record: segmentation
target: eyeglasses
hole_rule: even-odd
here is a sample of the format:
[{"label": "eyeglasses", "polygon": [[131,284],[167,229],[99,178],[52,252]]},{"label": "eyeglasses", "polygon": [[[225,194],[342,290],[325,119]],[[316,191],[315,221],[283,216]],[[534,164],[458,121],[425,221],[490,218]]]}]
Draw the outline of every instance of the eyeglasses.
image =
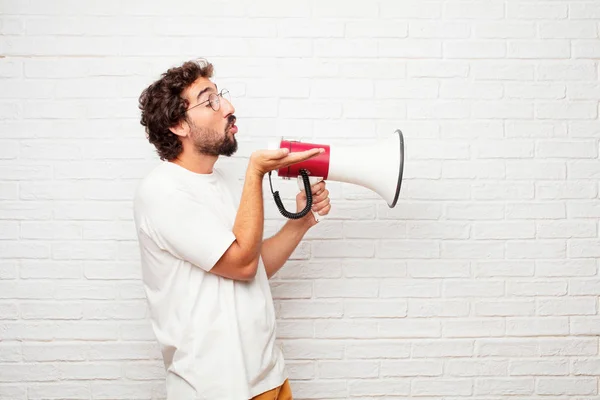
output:
[{"label": "eyeglasses", "polygon": [[209,102],[210,107],[215,111],[219,111],[221,103],[221,98],[225,98],[229,102],[231,101],[229,91],[223,88],[219,94],[213,93],[210,94],[208,100],[195,105],[187,109],[186,112],[194,108]]}]

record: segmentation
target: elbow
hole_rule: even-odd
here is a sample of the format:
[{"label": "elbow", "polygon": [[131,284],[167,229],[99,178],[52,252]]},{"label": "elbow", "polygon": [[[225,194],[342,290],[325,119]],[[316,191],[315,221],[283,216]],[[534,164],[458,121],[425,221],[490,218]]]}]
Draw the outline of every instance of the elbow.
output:
[{"label": "elbow", "polygon": [[242,267],[239,273],[239,280],[248,282],[252,281],[255,277],[258,269],[258,259],[256,259],[256,260]]}]

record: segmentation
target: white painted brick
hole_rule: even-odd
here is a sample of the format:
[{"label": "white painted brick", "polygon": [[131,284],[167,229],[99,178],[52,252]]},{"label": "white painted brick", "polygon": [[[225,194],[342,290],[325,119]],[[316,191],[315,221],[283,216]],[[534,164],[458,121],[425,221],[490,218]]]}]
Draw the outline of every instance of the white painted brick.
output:
[{"label": "white painted brick", "polygon": [[438,339],[434,340],[426,339],[423,340],[419,339],[413,343],[412,350],[412,356],[415,358],[428,358],[457,357],[468,357],[473,355],[474,344],[474,340],[458,339]]},{"label": "white painted brick", "polygon": [[565,123],[561,121],[552,122],[546,121],[508,121],[506,124],[506,136],[512,138],[524,138],[533,137],[537,138],[560,137],[567,137],[567,128]]},{"label": "white painted brick", "polygon": [[392,0],[382,0],[380,3],[380,15],[385,18],[423,19],[431,19],[438,20],[442,15],[442,4],[438,1],[421,1],[423,2],[412,0],[408,1],[404,1],[400,3]]},{"label": "white painted brick", "polygon": [[536,225],[536,230],[538,238],[591,238],[596,236],[597,228],[593,222],[587,221],[539,221]]},{"label": "white painted brick", "polygon": [[477,178],[482,179],[502,179],[506,177],[505,170],[505,161],[493,161],[444,161],[444,168],[442,172],[442,177],[450,179],[473,179]]},{"label": "white painted brick", "polygon": [[540,378],[537,383],[537,388],[536,392],[542,395],[594,395],[598,393],[597,384],[597,379],[593,378]]},{"label": "white painted brick", "polygon": [[[304,320],[300,319],[296,320],[291,319],[289,320],[279,320],[277,326],[277,337],[281,339],[305,339],[314,337],[314,322],[311,320]],[[276,308],[278,303],[276,301]]]},{"label": "white painted brick", "polygon": [[597,40],[573,40],[572,47],[572,57],[578,59],[596,59],[600,53],[600,42]]},{"label": "white painted brick", "polygon": [[574,375],[584,375],[597,376],[600,372],[600,360],[586,359],[574,359],[571,364]]},{"label": "white painted brick", "polygon": [[280,307],[279,316],[281,318],[332,318],[341,317],[343,314],[343,304],[338,302],[303,300],[288,300],[279,302]]},{"label": "white painted brick", "polygon": [[494,297],[503,296],[505,289],[504,283],[500,281],[487,281],[479,280],[479,282],[464,279],[466,280],[445,280],[443,283],[443,293],[444,297]]},{"label": "white painted brick", "polygon": [[62,382],[64,383],[53,384],[34,384],[29,386],[29,399],[80,399],[89,398],[90,394],[89,384],[85,383],[72,383]]},{"label": "white painted brick", "polygon": [[469,319],[456,319],[442,322],[442,335],[447,338],[466,338],[489,337],[494,337],[503,336],[505,332],[505,322],[501,319],[486,318],[484,319],[473,318]]},{"label": "white painted brick", "polygon": [[561,21],[559,22],[542,22],[538,24],[539,36],[541,38],[547,38],[560,39],[564,38],[571,39],[575,39],[594,38],[598,37],[597,33],[596,24],[592,21]]},{"label": "white painted brick", "polygon": [[408,261],[408,266],[409,276],[416,278],[449,278],[468,277],[470,274],[470,268],[468,263],[459,261]]},{"label": "white painted brick", "polygon": [[377,278],[400,277],[407,277],[407,268],[404,262],[393,260],[369,259],[348,259],[342,261],[343,274],[345,277],[352,278]]},{"label": "white painted brick", "polygon": [[403,340],[393,341],[395,340],[378,340],[366,339],[364,340],[347,342],[347,345],[345,351],[346,357],[350,359],[378,359],[380,358],[389,359],[408,358],[410,354],[410,344]]},{"label": "white painted brick", "polygon": [[532,259],[543,258],[564,258],[566,254],[566,244],[564,240],[542,240],[530,241],[525,240],[523,241],[508,241],[506,245],[506,257],[510,259],[515,258],[519,259],[526,258]]},{"label": "white painted brick", "polygon": [[294,38],[315,37],[313,38],[325,37],[329,38],[344,37],[344,27],[343,21],[331,19],[315,19],[293,18],[283,18],[277,20],[277,34],[281,37],[290,37]]},{"label": "white painted brick", "polygon": [[383,320],[379,322],[379,337],[386,338],[436,338],[441,336],[441,328],[440,321],[416,319],[409,319],[399,320]]},{"label": "white painted brick", "polygon": [[521,339],[506,337],[507,338],[493,339],[483,338],[477,341],[476,350],[476,355],[481,356],[520,357],[526,357],[539,356],[539,348],[540,346],[537,339]]},{"label": "white painted brick", "polygon": [[338,341],[332,340],[319,340],[314,339],[310,340],[287,340],[283,342],[283,352],[286,358],[297,360],[312,360],[316,359],[320,360],[341,359],[343,358],[344,350],[344,344]]},{"label": "white painted brick", "polygon": [[27,387],[21,384],[0,384],[0,399],[5,400],[28,400]]},{"label": "white painted brick", "polygon": [[355,297],[366,298],[377,297],[379,284],[376,280],[354,279],[338,280],[319,280],[314,283],[314,289],[315,297],[330,298],[340,298]]},{"label": "white painted brick", "polygon": [[566,217],[565,207],[563,203],[555,202],[557,203],[547,202],[539,203],[511,203],[507,204],[506,213],[506,219],[562,219]]},{"label": "white painted brick", "polygon": [[511,180],[562,180],[566,178],[566,165],[562,162],[545,162],[537,161],[533,162],[529,161],[509,160],[506,163],[506,177]]},{"label": "white painted brick", "polygon": [[473,27],[474,37],[478,38],[497,39],[504,39],[517,38],[519,39],[536,38],[536,24],[529,22],[504,22],[495,22],[475,23]]},{"label": "white painted brick", "polygon": [[408,34],[410,37],[421,38],[441,38],[446,39],[467,38],[470,34],[470,29],[469,25],[460,22],[438,21],[434,22],[417,20],[410,20],[408,24]]},{"label": "white painted brick", "polygon": [[569,322],[567,317],[543,317],[539,318],[506,318],[506,336],[532,336],[536,337],[540,336],[563,336],[568,334],[569,330]]},{"label": "white painted brick", "polygon": [[386,59],[381,60],[375,59],[347,59],[339,67],[339,76],[343,77],[362,78],[367,78],[371,79],[375,76],[381,79],[390,79],[405,78],[407,69],[406,65],[407,61],[402,60]]},{"label": "white painted brick", "polygon": [[551,281],[535,280],[537,281],[520,281],[508,282],[506,291],[507,295],[514,296],[564,296],[567,292],[567,282],[559,280]]},{"label": "white painted brick", "polygon": [[410,360],[403,360],[401,361],[383,361],[381,365],[381,376],[386,377],[408,377],[431,376],[442,376],[442,365],[441,361]]},{"label": "white painted brick", "polygon": [[468,302],[459,300],[430,300],[432,299],[424,300],[409,299],[408,302],[407,316],[412,317],[466,317],[469,313],[470,306]]},{"label": "white painted brick", "polygon": [[21,318],[25,320],[30,319],[54,319],[77,320],[82,318],[82,304],[75,302],[45,302],[43,303],[21,303],[19,306]]},{"label": "white painted brick", "polygon": [[283,282],[271,282],[270,286],[272,293],[272,297],[275,299],[287,299],[310,298],[312,297],[312,282],[294,281],[285,281]]},{"label": "white painted brick", "polygon": [[597,337],[600,333],[600,318],[596,317],[571,317],[570,325],[571,323],[570,332],[574,335],[588,335]]},{"label": "white painted brick", "polygon": [[534,110],[533,106],[529,103],[516,101],[484,101],[480,102],[477,102],[473,104],[472,112],[473,118],[486,119],[484,118],[501,119],[529,119],[533,116]]},{"label": "white painted brick", "polygon": [[533,64],[523,61],[496,61],[478,60],[470,64],[470,76],[477,80],[508,80],[529,81],[533,80],[535,68]]},{"label": "white painted brick", "polygon": [[[358,20],[345,23],[345,35],[347,38],[366,37],[375,37],[394,38],[407,37],[408,33],[408,23],[395,20]],[[338,10],[346,10],[348,3],[344,3],[344,6]],[[366,17],[367,13],[363,15],[359,17]],[[351,9],[354,5],[350,2]],[[340,17],[340,15],[336,15],[336,17]]]},{"label": "white painted brick", "polygon": [[539,19],[563,19],[567,18],[568,12],[568,4],[564,4],[549,2],[539,3],[541,2],[528,2],[524,3],[520,2],[508,2],[506,6],[507,18],[514,19],[530,19],[534,20]]},{"label": "white painted brick", "polygon": [[474,264],[474,273],[476,277],[503,277],[534,276],[534,261],[511,260],[509,261],[476,261]]},{"label": "white painted brick", "polygon": [[535,236],[535,225],[533,221],[529,222],[478,222],[473,225],[473,239],[533,239]]},{"label": "white painted brick", "polygon": [[42,260],[21,260],[19,271],[19,276],[23,279],[78,279],[82,277],[82,267],[80,261],[66,261]]},{"label": "white painted brick", "polygon": [[561,183],[549,182],[541,182],[536,184],[536,193],[538,199],[590,199],[597,198],[598,194],[598,189],[595,183],[590,184],[588,181],[572,181],[570,182]]},{"label": "white painted brick", "polygon": [[600,205],[595,201],[577,201],[575,202],[569,202],[567,205],[567,215],[571,218],[598,218],[600,215]]},{"label": "white painted brick", "polygon": [[329,98],[372,98],[374,93],[373,84],[371,81],[359,79],[329,79],[325,80],[316,80],[312,81],[310,88],[311,97],[316,99]]},{"label": "white painted brick", "polygon": [[578,83],[567,83],[567,97],[572,100],[594,100],[600,96],[600,84]]},{"label": "white painted brick", "polygon": [[357,58],[372,58],[377,57],[378,53],[377,39],[352,38],[354,39],[338,38],[326,39],[320,38],[314,40],[314,55],[320,58],[356,57]]},{"label": "white painted brick", "polygon": [[548,361],[544,360],[515,360],[511,361],[508,367],[508,374],[514,376],[565,376],[569,374],[569,361],[566,359],[559,359],[557,360],[552,360]]},{"label": "white painted brick", "polygon": [[457,379],[447,380],[435,379],[416,379],[412,381],[411,390],[412,395],[417,396],[470,396],[473,392],[473,381],[469,379]]},{"label": "white painted brick", "polygon": [[490,204],[470,203],[466,202],[464,203],[450,203],[446,204],[446,209],[445,213],[447,218],[451,220],[496,220],[504,218],[505,206],[501,204]]},{"label": "white painted brick", "polygon": [[410,382],[404,379],[393,380],[388,378],[384,380],[365,380],[349,381],[349,392],[352,397],[368,395],[373,395],[380,396],[392,393],[400,395],[408,395],[410,388]]},{"label": "white painted brick", "polygon": [[316,242],[312,242],[312,255],[316,258],[338,258],[371,257],[375,255],[375,243],[370,241],[348,240],[341,241],[339,240],[332,240],[334,241]]},{"label": "white painted brick", "polygon": [[45,343],[23,343],[23,360],[32,362],[39,361],[45,362],[50,361],[82,361],[86,360],[89,348],[89,344],[71,343],[64,343],[49,342]]},{"label": "white painted brick", "polygon": [[119,379],[121,376],[121,371],[115,368],[115,364],[111,363],[90,363],[70,362],[68,363],[62,363],[58,365],[61,377],[61,379],[68,380],[85,380],[115,379]]},{"label": "white painted brick", "polygon": [[377,378],[379,375],[379,362],[363,361],[358,362],[354,361],[350,362],[346,361],[326,361],[317,363],[317,373],[320,378],[327,379],[337,379],[360,378]]},{"label": "white painted brick", "polygon": [[59,376],[59,372],[55,365],[41,364],[21,364],[9,363],[0,365],[0,382],[40,382],[57,380]]},{"label": "white painted brick", "polygon": [[597,158],[598,154],[597,146],[594,146],[593,142],[589,141],[539,141],[536,145],[536,155],[542,158]]},{"label": "white painted brick", "polygon": [[568,254],[570,258],[595,258],[600,257],[600,240],[596,239],[573,239],[568,242]]},{"label": "white painted brick", "polygon": [[377,325],[369,321],[352,321],[342,320],[338,321],[330,320],[321,320],[315,322],[315,338],[336,339],[346,339],[369,338],[377,338],[378,334]]},{"label": "white painted brick", "polygon": [[[546,260],[539,260],[536,262],[535,273],[536,276],[547,277],[563,277],[592,276],[596,274],[597,270],[595,260],[583,259],[578,260],[572,259],[574,260],[558,260],[554,261]],[[573,294],[587,294],[585,293],[574,293],[573,282],[570,285],[570,292]]]},{"label": "white painted brick", "polygon": [[384,318],[393,317],[398,318],[407,316],[407,301],[370,301],[348,300],[344,304],[344,316],[352,318]]},{"label": "white painted brick", "polygon": [[440,97],[451,99],[455,98],[474,99],[500,99],[503,95],[503,86],[499,83],[491,83],[473,82],[456,80],[451,82],[442,82],[440,89]]},{"label": "white painted brick", "polygon": [[379,219],[395,219],[417,220],[421,219],[430,220],[437,220],[441,214],[441,205],[433,202],[428,203],[423,201],[415,202],[407,202],[399,201],[394,209],[390,209],[387,205],[378,207],[377,212]]},{"label": "white painted brick", "polygon": [[586,101],[570,101],[568,102],[545,102],[536,104],[535,111],[537,118],[542,119],[595,119],[598,115],[598,108],[597,103]]},{"label": "white painted brick", "polygon": [[0,363],[22,362],[21,348],[21,344],[17,342],[4,342],[0,344]]},{"label": "white painted brick", "polygon": [[418,79],[403,81],[397,80],[379,80],[375,82],[375,97],[385,99],[393,98],[408,99],[434,99],[438,97],[438,83],[430,80],[422,79],[416,80]]},{"label": "white painted brick", "polygon": [[333,278],[340,277],[342,274],[341,262],[334,260],[326,260],[324,261],[310,261],[306,262],[288,261],[283,269],[278,272],[277,276],[282,279],[302,279],[325,278]]},{"label": "white painted brick", "polygon": [[588,81],[597,79],[597,73],[595,64],[585,61],[580,61],[578,62],[565,63],[563,62],[544,62],[538,65],[537,70],[537,76],[539,80],[546,81],[552,81],[556,80],[561,81]]},{"label": "white painted brick", "polygon": [[567,89],[564,84],[534,83],[524,83],[520,84],[506,83],[504,92],[507,99],[548,99],[557,100],[565,98]]},{"label": "white painted brick", "polygon": [[436,239],[467,239],[469,236],[469,227],[467,224],[450,222],[444,223],[420,222],[409,222],[407,224],[407,236],[413,239],[424,239],[429,238]]},{"label": "white painted brick", "polygon": [[92,398],[104,400],[113,399],[124,399],[139,400],[151,398],[153,392],[155,391],[153,387],[145,383],[133,383],[117,381],[111,381],[99,382],[91,382]]},{"label": "white painted brick", "polygon": [[429,59],[442,58],[443,51],[442,48],[442,41],[435,39],[411,39],[407,40],[401,39],[387,39],[385,38],[378,41],[378,55],[381,57],[386,57],[414,59]]},{"label": "white painted brick", "polygon": [[530,316],[535,315],[535,302],[523,300],[504,300],[500,301],[485,301],[474,303],[474,313],[476,316],[491,317],[526,316]]},{"label": "white painted brick", "polygon": [[343,113],[342,117],[347,118],[359,119],[382,118],[392,118],[396,119],[405,117],[407,112],[406,109],[406,104],[403,100],[378,99],[376,100],[353,100],[345,101],[343,107]]},{"label": "white painted brick", "polygon": [[439,100],[434,102],[413,101],[407,104],[407,116],[411,119],[456,119],[469,118],[471,113],[471,108],[469,102],[462,100]]},{"label": "white painted brick", "polygon": [[397,258],[401,259],[410,258],[439,258],[440,252],[439,243],[435,242],[410,240],[402,241],[396,241],[386,240],[376,245],[375,256],[384,259],[393,258]]},{"label": "white painted brick", "polygon": [[571,54],[570,45],[567,40],[553,39],[546,39],[542,40],[516,41],[509,41],[507,54],[509,58],[524,59],[565,59],[569,58]]},{"label": "white painted brick", "polygon": [[534,186],[530,183],[523,183],[519,182],[511,183],[505,183],[501,181],[496,184],[485,183],[473,184],[472,187],[473,199],[478,200],[529,200],[534,198]]},{"label": "white painted brick", "polygon": [[487,120],[489,121],[473,121],[469,122],[465,121],[445,121],[441,128],[442,138],[462,138],[466,139],[495,138],[504,138],[504,128],[502,123],[497,121]]},{"label": "white painted brick", "polygon": [[450,376],[467,377],[494,376],[507,375],[508,366],[508,362],[499,360],[481,360],[483,361],[475,360],[457,360],[449,359],[446,364],[446,368]]},{"label": "white painted brick", "polygon": [[[575,295],[596,295],[600,294],[600,280],[587,278],[584,280],[571,280],[569,283],[569,293]],[[587,260],[591,263],[593,260]]]},{"label": "white painted brick", "polygon": [[446,41],[443,45],[443,54],[445,58],[454,59],[484,59],[505,58],[507,53],[506,44],[500,41],[490,40],[472,40],[468,41]]},{"label": "white painted brick", "polygon": [[500,243],[488,241],[482,241],[474,242],[455,240],[456,241],[447,240],[442,243],[441,250],[441,257],[453,259],[458,258],[468,259],[473,258],[503,258],[504,252],[504,246]]},{"label": "white painted brick", "polygon": [[397,297],[402,298],[409,298],[413,297],[420,298],[425,298],[440,297],[441,291],[441,286],[440,282],[432,280],[424,280],[420,281],[395,279],[388,279],[380,283],[380,297],[385,298],[393,298]]},{"label": "white painted brick", "polygon": [[468,76],[469,64],[464,61],[448,60],[411,60],[408,61],[408,68],[407,73],[408,77],[414,77],[445,78],[458,77],[463,78]]},{"label": "white painted brick", "polygon": [[589,315],[593,315],[597,314],[597,300],[594,298],[582,298],[572,297],[574,298],[557,300],[551,299],[547,300],[537,299],[537,306],[538,314],[542,316],[550,316]]},{"label": "white painted brick", "polygon": [[496,395],[503,396],[526,395],[532,395],[534,392],[535,382],[533,378],[484,378],[475,382],[475,394],[480,395]]}]

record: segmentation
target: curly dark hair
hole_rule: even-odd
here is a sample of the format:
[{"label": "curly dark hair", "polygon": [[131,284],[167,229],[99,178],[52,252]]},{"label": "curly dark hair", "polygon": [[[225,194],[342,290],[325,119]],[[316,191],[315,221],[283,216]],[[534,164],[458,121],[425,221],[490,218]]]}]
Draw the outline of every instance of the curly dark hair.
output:
[{"label": "curly dark hair", "polygon": [[185,62],[180,66],[169,69],[161,75],[160,79],[153,83],[143,91],[139,98],[139,107],[141,111],[141,123],[145,128],[148,140],[154,145],[161,160],[173,160],[182,152],[183,146],[178,136],[169,130],[185,118],[185,112],[189,105],[187,100],[181,96],[182,92],[200,77],[211,78],[213,74],[213,65],[204,59]]}]

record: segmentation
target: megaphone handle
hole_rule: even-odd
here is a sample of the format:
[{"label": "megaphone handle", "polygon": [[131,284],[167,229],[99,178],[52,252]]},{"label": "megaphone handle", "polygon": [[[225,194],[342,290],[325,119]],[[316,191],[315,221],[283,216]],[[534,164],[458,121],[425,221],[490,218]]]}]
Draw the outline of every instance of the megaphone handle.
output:
[{"label": "megaphone handle", "polygon": [[[309,177],[310,187],[323,180],[323,178],[321,177]],[[304,191],[304,185],[303,181],[302,176],[298,175],[297,180],[298,186],[301,191]],[[311,210],[312,213],[316,221],[319,222],[325,217],[320,215],[316,212]]]}]

